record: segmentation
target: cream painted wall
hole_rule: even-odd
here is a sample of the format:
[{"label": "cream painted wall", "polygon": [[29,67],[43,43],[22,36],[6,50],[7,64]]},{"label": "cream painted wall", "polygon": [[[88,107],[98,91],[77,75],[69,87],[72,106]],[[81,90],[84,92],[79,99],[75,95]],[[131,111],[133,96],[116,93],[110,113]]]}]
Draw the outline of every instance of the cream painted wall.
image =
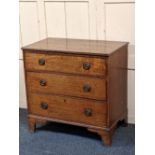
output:
[{"label": "cream painted wall", "polygon": [[[98,39],[102,40],[104,39],[108,40],[125,41],[129,42],[129,49],[128,72],[128,119],[130,123],[134,123],[135,121],[134,81],[135,68],[134,61],[134,1],[132,0],[69,0],[31,0],[23,1],[25,0],[20,0],[19,4],[20,10],[20,47],[31,43],[44,38],[49,37],[79,38],[88,39]],[[23,60],[22,52],[20,51],[19,61],[20,67],[20,100],[20,107],[26,108],[25,84],[24,83]]]}]

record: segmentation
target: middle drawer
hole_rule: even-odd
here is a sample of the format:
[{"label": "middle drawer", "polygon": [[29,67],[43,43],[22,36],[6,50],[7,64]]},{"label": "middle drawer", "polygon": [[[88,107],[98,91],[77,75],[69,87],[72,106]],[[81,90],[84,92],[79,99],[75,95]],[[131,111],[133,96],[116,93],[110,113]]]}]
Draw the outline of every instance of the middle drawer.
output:
[{"label": "middle drawer", "polygon": [[49,93],[66,95],[71,96],[88,98],[93,99],[102,100],[106,100],[106,79],[94,78],[79,76],[68,75],[56,74],[41,73],[31,72],[27,72],[26,76],[27,81],[27,85],[28,91],[35,93]]}]

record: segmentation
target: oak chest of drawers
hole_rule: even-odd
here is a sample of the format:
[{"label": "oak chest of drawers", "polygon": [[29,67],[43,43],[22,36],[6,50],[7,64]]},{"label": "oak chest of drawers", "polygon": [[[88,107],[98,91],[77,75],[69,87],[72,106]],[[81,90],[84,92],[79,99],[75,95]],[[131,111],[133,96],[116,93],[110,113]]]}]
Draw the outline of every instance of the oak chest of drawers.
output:
[{"label": "oak chest of drawers", "polygon": [[111,144],[112,134],[114,129],[119,121],[127,122],[127,49],[128,43],[124,42],[105,41],[87,40],[48,38],[22,48],[23,50],[27,96],[28,110],[28,122],[30,131],[34,131],[37,123],[44,123],[48,121],[51,121],[76,125],[85,127],[90,131],[98,133],[101,137],[104,144],[109,145]]}]

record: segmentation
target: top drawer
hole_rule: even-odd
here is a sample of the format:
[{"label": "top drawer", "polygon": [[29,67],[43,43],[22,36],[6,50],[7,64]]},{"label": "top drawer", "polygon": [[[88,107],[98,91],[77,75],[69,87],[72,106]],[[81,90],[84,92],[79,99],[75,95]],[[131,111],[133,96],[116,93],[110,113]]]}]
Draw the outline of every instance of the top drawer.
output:
[{"label": "top drawer", "polygon": [[25,66],[26,70],[30,70],[51,71],[58,72],[71,73],[82,74],[100,76],[104,76],[106,73],[106,66],[105,59],[92,57],[88,57],[64,55],[54,55],[44,54],[30,53],[26,53],[25,51]]}]

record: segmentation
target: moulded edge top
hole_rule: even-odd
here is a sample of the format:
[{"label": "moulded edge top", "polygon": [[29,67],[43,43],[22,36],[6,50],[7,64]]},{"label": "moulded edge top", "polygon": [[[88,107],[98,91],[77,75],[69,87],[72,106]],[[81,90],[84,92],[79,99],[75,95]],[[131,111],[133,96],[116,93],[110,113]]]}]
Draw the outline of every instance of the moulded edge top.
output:
[{"label": "moulded edge top", "polygon": [[47,38],[42,40],[41,40],[26,46],[22,47],[22,50],[39,51],[53,52],[64,53],[79,54],[88,55],[107,56],[111,55],[113,53],[117,50],[124,46],[128,46],[128,42],[113,41],[101,40],[92,40],[78,39],[74,39],[56,38]]}]

